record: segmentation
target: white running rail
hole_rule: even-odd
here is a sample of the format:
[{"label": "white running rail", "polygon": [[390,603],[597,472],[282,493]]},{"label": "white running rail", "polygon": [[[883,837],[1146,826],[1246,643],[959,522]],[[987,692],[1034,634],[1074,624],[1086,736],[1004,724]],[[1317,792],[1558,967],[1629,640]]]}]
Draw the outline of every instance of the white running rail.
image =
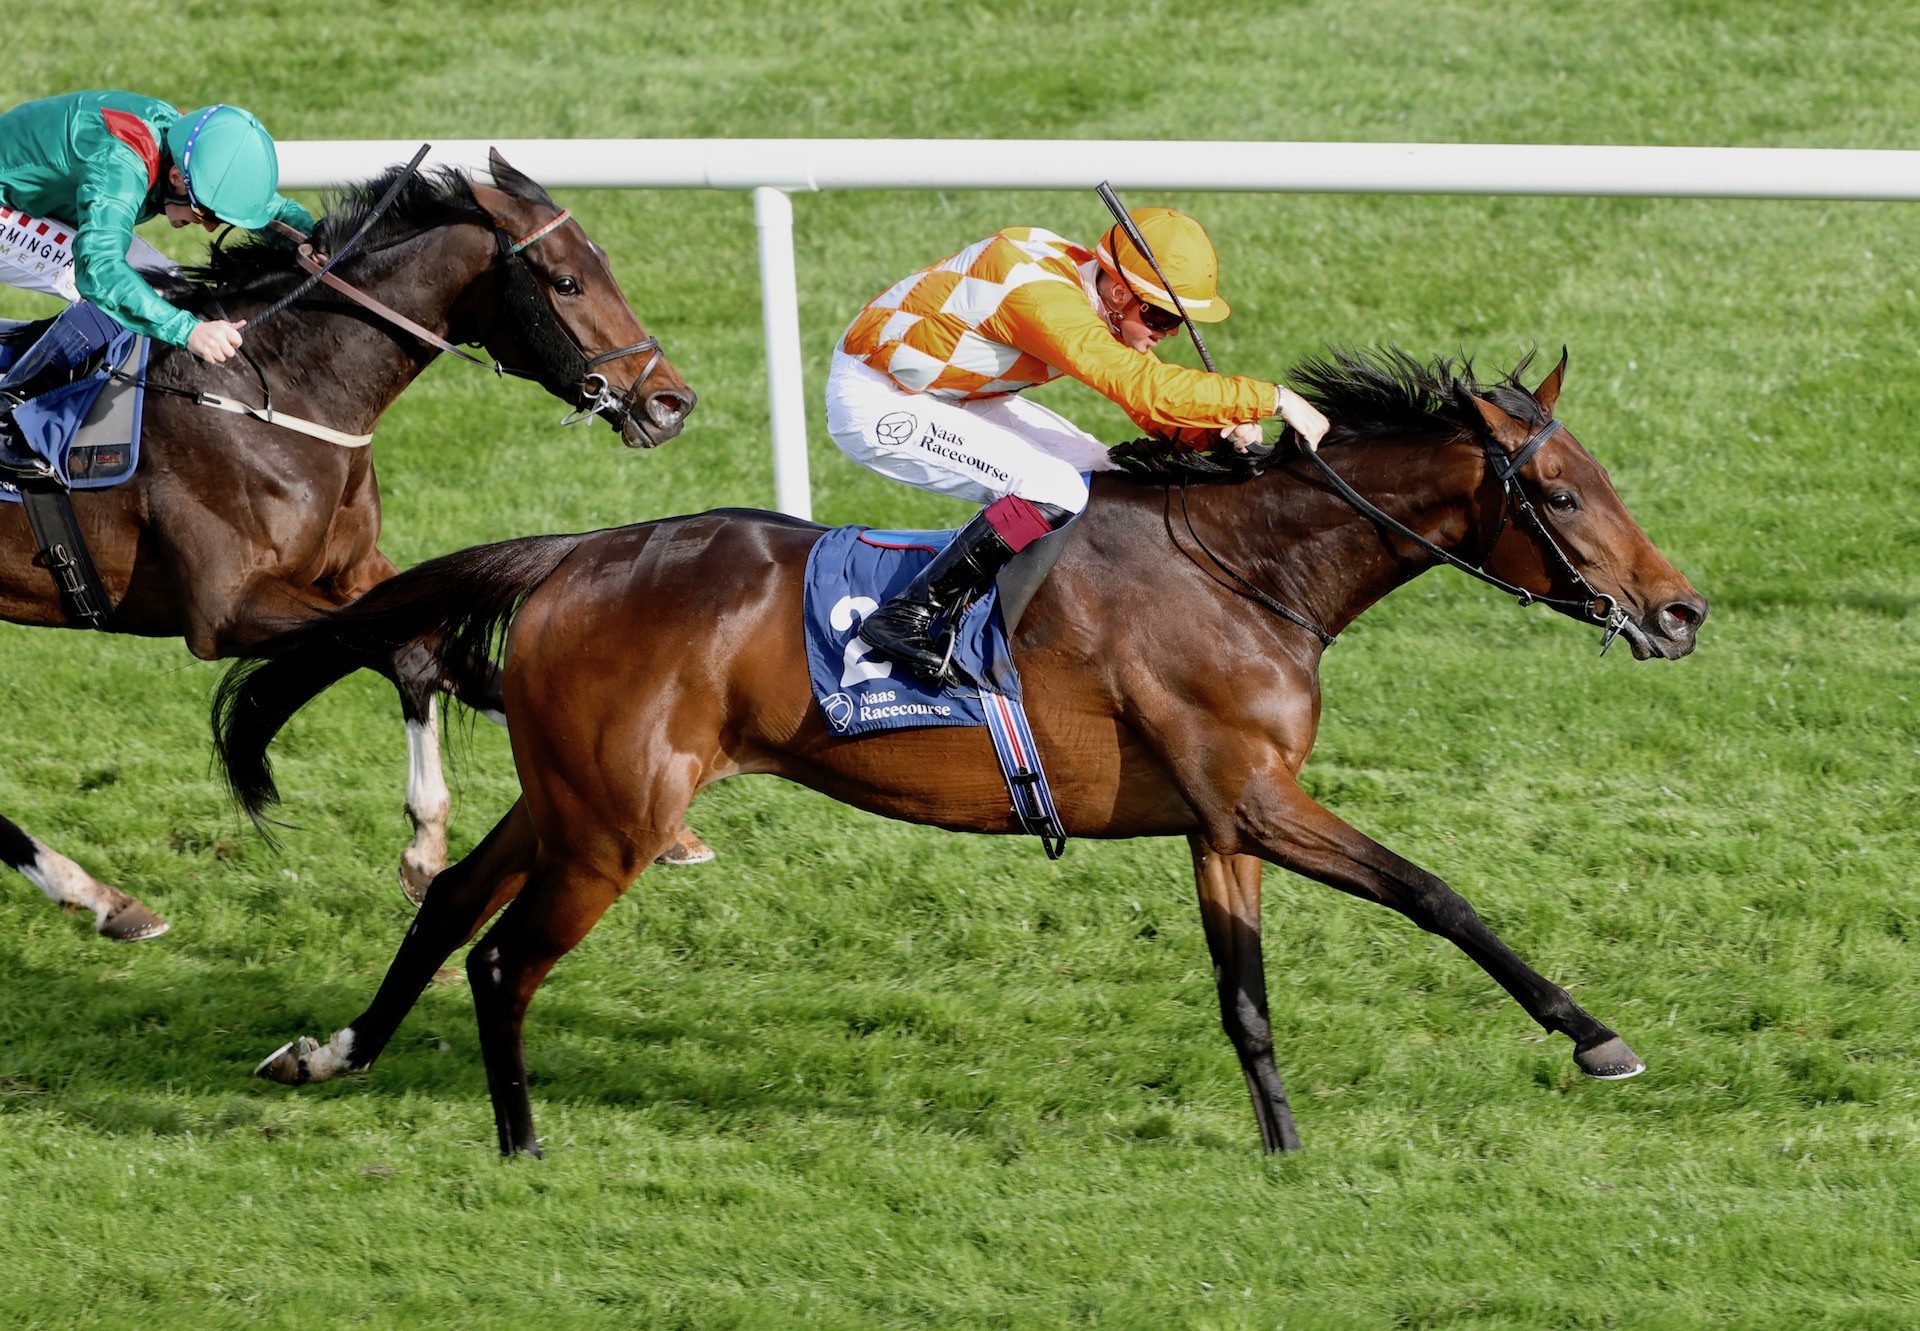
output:
[{"label": "white running rail", "polygon": [[[453,165],[484,174],[490,145],[547,188],[704,188],[752,191],[759,242],[777,507],[811,516],[790,193],[836,189],[1088,189],[1104,178],[1121,190],[1685,197],[1885,201],[1920,201],[1920,151],[1881,150],[1540,145],[1109,141],[763,139],[472,139],[436,141],[426,165]],[[286,141],[278,145],[283,189],[328,188],[366,179],[411,157],[420,140]]]}]

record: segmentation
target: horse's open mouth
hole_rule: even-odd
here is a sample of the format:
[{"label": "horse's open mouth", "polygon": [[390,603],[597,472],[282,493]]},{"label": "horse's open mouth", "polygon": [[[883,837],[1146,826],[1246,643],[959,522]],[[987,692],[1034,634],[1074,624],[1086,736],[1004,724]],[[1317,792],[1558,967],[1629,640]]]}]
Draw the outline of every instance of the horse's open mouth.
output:
[{"label": "horse's open mouth", "polygon": [[620,434],[624,443],[630,448],[651,449],[676,437],[683,431],[686,419],[695,399],[691,390],[680,392],[655,392],[626,412],[611,406],[602,409],[599,414]]}]

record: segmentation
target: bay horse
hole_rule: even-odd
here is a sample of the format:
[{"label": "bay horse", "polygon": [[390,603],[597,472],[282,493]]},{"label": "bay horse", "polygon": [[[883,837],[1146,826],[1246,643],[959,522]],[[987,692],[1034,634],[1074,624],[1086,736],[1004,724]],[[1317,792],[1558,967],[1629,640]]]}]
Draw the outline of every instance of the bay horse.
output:
[{"label": "bay horse", "polygon": [[[1518,957],[1446,882],[1358,832],[1308,796],[1296,781],[1317,736],[1322,641],[1439,557],[1363,515],[1328,480],[1335,475],[1440,549],[1574,613],[1597,596],[1639,660],[1691,652],[1708,605],[1636,525],[1597,461],[1552,417],[1566,358],[1531,392],[1515,372],[1483,388],[1468,365],[1421,364],[1390,348],[1311,361],[1288,378],[1333,421],[1320,472],[1291,450],[1255,477],[1196,485],[1103,473],[1013,636],[1026,702],[1066,831],[1080,837],[1186,836],[1225,1029],[1239,1057],[1266,1151],[1298,1146],[1270,1032],[1260,936],[1261,868],[1266,861],[1395,910],[1466,951],[1547,1031],[1569,1035],[1581,1071],[1612,1080],[1644,1070],[1631,1047]],[[522,797],[473,852],[438,878],[368,1009],[322,1044],[304,1036],[268,1056],[259,1073],[293,1084],[371,1065],[438,966],[505,907],[466,962],[501,1151],[537,1154],[521,1028],[533,992],[669,840],[697,790],[727,776],[771,772],[871,812],[954,830],[1005,834],[1019,831],[986,731],[938,727],[840,738],[810,699],[802,633],[802,568],[823,528],[775,515],[731,509],[578,535],[535,537],[458,552],[408,571],[349,608],[247,649],[217,691],[215,739],[229,783],[254,815],[277,798],[266,748],[287,717],[344,674],[418,643],[466,670],[505,637],[503,695]]]},{"label": "bay horse", "polygon": [[[246,335],[245,354],[217,367],[156,343],[150,360],[141,465],[125,484],[80,495],[75,506],[111,607],[109,632],[180,638],[201,659],[223,658],[275,631],[345,604],[397,571],[379,550],[380,500],[371,447],[339,447],[274,425],[197,405],[191,394],[214,391],[356,435],[369,435],[388,406],[439,355],[439,348],[322,289]],[[598,245],[531,180],[493,152],[491,187],[451,170],[409,178],[341,271],[354,285],[449,342],[479,344],[504,371],[534,379],[582,417],[604,418],[630,447],[651,447],[679,435],[696,396],[639,323]],[[499,706],[491,672],[450,680],[427,655],[416,651],[377,666],[399,690],[410,750],[406,808],[416,833],[402,857],[401,879],[415,897],[445,864],[448,806],[435,725],[437,691],[447,687],[485,711]],[[258,240],[213,252],[207,265],[161,281],[164,296],[194,313],[244,320],[290,291],[303,276],[291,247]],[[146,907],[0,816],[0,857],[58,902],[93,909],[99,933],[126,942],[163,933],[167,925]],[[0,619],[31,626],[67,626],[67,617],[20,506],[0,503]],[[329,254],[355,234],[402,172],[397,168],[336,198],[313,236],[314,249]]]}]

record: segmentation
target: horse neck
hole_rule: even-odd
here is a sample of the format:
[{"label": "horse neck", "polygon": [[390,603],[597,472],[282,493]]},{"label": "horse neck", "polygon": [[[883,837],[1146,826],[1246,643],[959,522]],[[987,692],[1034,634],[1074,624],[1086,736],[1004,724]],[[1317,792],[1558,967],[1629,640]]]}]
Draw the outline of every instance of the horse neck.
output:
[{"label": "horse neck", "polygon": [[[1168,541],[1215,585],[1230,613],[1267,615],[1198,545],[1199,541],[1252,584],[1332,634],[1340,633],[1371,605],[1438,562],[1430,554],[1384,532],[1330,488],[1310,462],[1297,461],[1249,481],[1188,486],[1184,504],[1177,484],[1166,493],[1143,490],[1133,507],[1150,507],[1159,539],[1150,557],[1160,559]],[[1392,516],[1449,552],[1469,558],[1488,534],[1479,453],[1462,442],[1424,437],[1379,439],[1328,449],[1321,455],[1354,489]]]},{"label": "horse neck", "polygon": [[[282,405],[294,411],[292,397],[302,391],[324,414],[325,423],[354,433],[371,433],[380,416],[438,355],[439,350],[341,296],[321,290],[291,308],[247,344]],[[349,263],[347,279],[366,294],[454,342],[477,339],[473,311],[479,304],[467,297],[492,268],[492,238],[478,227],[457,225],[436,229]]]}]

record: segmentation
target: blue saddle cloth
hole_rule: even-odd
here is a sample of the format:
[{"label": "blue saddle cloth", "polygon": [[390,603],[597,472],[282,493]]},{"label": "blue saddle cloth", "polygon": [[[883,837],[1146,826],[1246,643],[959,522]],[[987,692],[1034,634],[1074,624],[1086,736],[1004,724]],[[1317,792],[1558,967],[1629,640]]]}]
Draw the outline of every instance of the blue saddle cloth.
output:
[{"label": "blue saddle cloth", "polygon": [[[30,451],[50,463],[67,489],[102,488],[124,482],[137,468],[144,399],[144,379],[151,348],[150,340],[97,317],[108,329],[101,337],[106,353],[95,372],[34,397],[17,408],[13,415]],[[50,350],[37,342],[28,349],[0,335],[0,382],[27,356],[44,357]],[[18,488],[0,481],[0,501],[19,502]],[[24,325],[0,320],[0,333],[23,330]],[[70,349],[73,360],[85,359],[89,348],[77,345]],[[69,333],[61,321],[49,331],[56,338]],[[113,379],[115,370],[134,382]],[[69,349],[51,349],[56,357]]]},{"label": "blue saddle cloth", "polygon": [[883,531],[853,526],[831,529],[812,548],[805,571],[804,612],[809,673],[815,699],[835,732],[849,736],[919,726],[977,726],[987,724],[982,688],[1020,701],[1020,684],[994,591],[977,600],[963,614],[956,635],[954,665],[967,684],[942,692],[892,662],[875,656],[858,636],[860,622],[889,597],[906,586],[954,535],[953,531]]}]

